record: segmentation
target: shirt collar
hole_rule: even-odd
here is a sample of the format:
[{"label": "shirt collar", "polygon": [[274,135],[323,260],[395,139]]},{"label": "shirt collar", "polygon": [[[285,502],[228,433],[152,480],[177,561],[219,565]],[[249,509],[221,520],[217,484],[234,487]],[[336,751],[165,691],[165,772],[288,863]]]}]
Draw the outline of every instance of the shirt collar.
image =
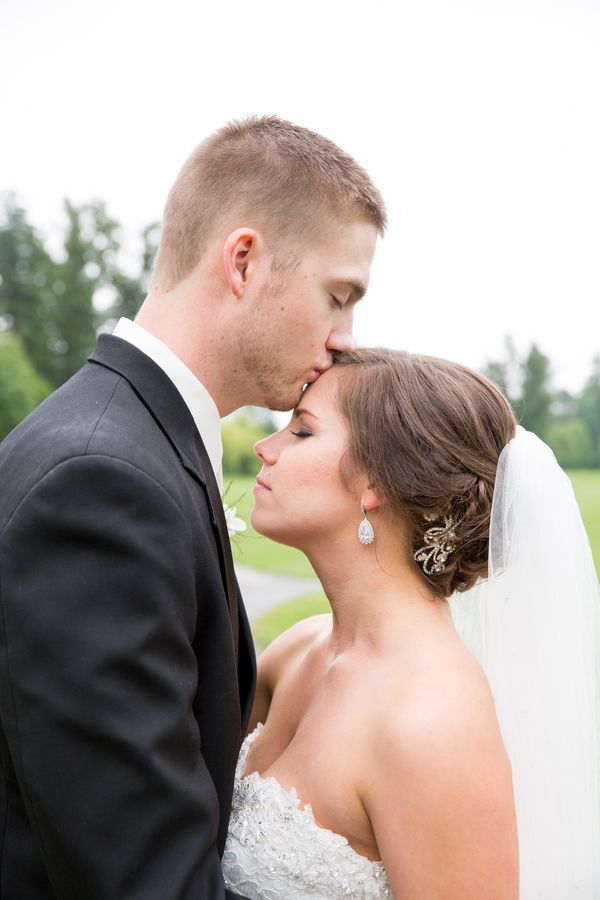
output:
[{"label": "shirt collar", "polygon": [[191,414],[209,457],[220,491],[223,492],[222,457],[222,447],[219,412],[214,401],[202,383],[182,361],[165,343],[131,320],[121,317],[112,334],[135,346],[153,360],[171,380],[181,395]]}]

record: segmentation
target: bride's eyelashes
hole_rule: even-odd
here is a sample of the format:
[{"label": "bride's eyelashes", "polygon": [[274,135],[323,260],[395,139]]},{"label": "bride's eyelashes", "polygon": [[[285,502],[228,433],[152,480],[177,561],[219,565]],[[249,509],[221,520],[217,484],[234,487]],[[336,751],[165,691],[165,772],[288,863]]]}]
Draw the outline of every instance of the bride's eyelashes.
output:
[{"label": "bride's eyelashes", "polygon": [[305,438],[311,436],[312,436],[312,432],[309,431],[301,428],[298,432],[294,432],[292,429],[291,434],[299,438]]}]

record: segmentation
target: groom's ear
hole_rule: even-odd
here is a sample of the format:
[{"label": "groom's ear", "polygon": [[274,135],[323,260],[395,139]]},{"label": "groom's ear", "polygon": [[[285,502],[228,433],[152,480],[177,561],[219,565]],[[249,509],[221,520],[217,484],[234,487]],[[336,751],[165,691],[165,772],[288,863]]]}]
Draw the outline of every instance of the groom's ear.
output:
[{"label": "groom's ear", "polygon": [[258,249],[259,237],[255,230],[247,227],[237,229],[228,235],[223,246],[222,262],[224,274],[232,294],[238,299],[242,297],[248,280],[249,272]]}]

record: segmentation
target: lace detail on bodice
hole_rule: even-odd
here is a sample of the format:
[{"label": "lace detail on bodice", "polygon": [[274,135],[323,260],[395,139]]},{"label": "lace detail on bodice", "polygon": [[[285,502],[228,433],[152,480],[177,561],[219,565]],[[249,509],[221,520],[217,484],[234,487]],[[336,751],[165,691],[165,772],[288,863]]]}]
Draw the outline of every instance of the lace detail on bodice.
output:
[{"label": "lace detail on bodice", "polygon": [[226,887],[252,900],[346,900],[381,900],[392,896],[383,863],[369,860],[352,849],[345,837],[317,825],[310,804],[301,809],[296,790],[285,790],[273,776],[262,777],[256,771],[242,778],[251,744],[262,728],[260,724],[243,742],[237,766],[228,836],[222,863]]}]

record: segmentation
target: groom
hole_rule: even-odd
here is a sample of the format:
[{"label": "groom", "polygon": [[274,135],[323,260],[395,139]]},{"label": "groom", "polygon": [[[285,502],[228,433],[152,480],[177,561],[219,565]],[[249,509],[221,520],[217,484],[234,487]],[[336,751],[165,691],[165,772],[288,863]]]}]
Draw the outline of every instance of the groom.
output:
[{"label": "groom", "polygon": [[271,116],[230,123],[201,144],[186,162],[167,199],[162,236],[149,293],[135,321],[121,320],[113,335],[102,335],[87,365],[25,420],[0,447],[0,897],[12,900],[216,900],[227,897],[219,864],[226,837],[236,761],[252,703],[255,665],[247,619],[236,582],[221,501],[220,418],[246,404],[289,410],[305,385],[330,366],[333,351],[351,346],[353,305],[365,291],[377,235],[386,227],[383,203],[367,174],[346,154],[324,137]]}]

